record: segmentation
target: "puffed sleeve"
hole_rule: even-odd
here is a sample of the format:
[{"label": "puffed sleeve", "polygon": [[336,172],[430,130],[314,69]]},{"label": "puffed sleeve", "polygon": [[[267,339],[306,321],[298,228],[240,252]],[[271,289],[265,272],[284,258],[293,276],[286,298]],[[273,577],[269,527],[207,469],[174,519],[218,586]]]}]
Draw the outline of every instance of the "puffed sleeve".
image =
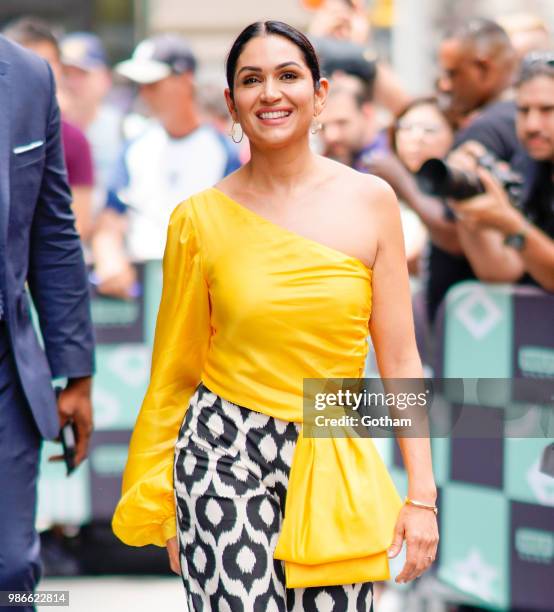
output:
[{"label": "puffed sleeve", "polygon": [[164,547],[168,539],[176,535],[176,515],[173,482],[174,447],[190,398],[199,382],[209,343],[210,321],[208,290],[202,267],[201,256],[190,213],[189,200],[179,205],[171,216],[163,262],[163,288],[156,326],[150,382],[131,438],[127,463],[123,474],[122,493],[112,520],[112,527],[116,536],[126,544],[136,546],[152,544]]}]

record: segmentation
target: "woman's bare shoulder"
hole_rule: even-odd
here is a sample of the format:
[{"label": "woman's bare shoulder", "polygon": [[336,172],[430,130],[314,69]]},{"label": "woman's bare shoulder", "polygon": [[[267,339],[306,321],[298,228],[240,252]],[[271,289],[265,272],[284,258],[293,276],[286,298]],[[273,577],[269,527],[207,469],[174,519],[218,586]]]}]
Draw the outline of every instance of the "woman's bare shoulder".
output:
[{"label": "woman's bare shoulder", "polygon": [[394,191],[388,183],[379,177],[371,174],[364,173],[353,171],[357,174],[356,188],[360,194],[370,205],[378,207],[389,206],[392,204],[397,204],[397,199]]},{"label": "woman's bare shoulder", "polygon": [[388,183],[375,175],[360,172],[334,160],[324,159],[327,167],[329,182],[339,187],[341,192],[346,196],[354,197],[365,203],[369,208],[374,210],[385,209],[397,206],[397,199],[394,191]]}]

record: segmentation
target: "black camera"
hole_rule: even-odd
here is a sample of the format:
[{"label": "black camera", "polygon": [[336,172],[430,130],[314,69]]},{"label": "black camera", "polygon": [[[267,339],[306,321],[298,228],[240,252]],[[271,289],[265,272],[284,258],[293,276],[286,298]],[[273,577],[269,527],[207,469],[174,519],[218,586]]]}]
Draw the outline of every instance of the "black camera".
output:
[{"label": "black camera", "polygon": [[[440,159],[428,159],[416,174],[416,179],[421,190],[426,194],[438,197],[451,198],[455,200],[463,200],[484,193],[485,189],[477,174],[472,173],[453,168]],[[524,177],[508,168],[493,155],[487,152],[477,159],[479,165],[489,171],[501,184],[507,193],[512,204],[517,205],[521,200]]]}]

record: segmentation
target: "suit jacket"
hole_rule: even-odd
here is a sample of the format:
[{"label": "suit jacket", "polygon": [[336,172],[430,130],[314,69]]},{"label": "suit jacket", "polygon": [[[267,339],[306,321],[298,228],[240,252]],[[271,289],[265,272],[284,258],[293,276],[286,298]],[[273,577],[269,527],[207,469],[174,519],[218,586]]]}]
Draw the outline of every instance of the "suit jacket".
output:
[{"label": "suit jacket", "polygon": [[[39,429],[46,439],[58,436],[59,424],[55,395],[52,388],[52,377],[78,377],[91,375],[94,368],[94,347],[88,282],[80,240],[75,228],[61,142],[59,109],[56,100],[52,73],[47,63],[34,54],[0,36],[0,294],[3,298],[4,315],[21,384]],[[30,291],[39,319],[44,346],[44,351],[38,341],[32,324],[27,286]]]}]

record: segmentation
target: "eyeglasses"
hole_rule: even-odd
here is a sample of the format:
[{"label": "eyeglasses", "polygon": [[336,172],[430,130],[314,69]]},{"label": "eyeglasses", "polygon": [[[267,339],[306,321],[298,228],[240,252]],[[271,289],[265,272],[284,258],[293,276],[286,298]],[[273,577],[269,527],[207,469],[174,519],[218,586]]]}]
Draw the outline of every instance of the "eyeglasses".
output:
[{"label": "eyeglasses", "polygon": [[409,122],[400,120],[396,123],[395,127],[397,132],[410,133],[416,131],[420,133],[425,136],[431,136],[436,134],[441,131],[441,126],[437,124],[418,122]]},{"label": "eyeglasses", "polygon": [[536,77],[544,75],[550,77],[554,77],[554,51],[536,51],[530,53],[523,59],[519,73],[519,74],[516,80],[516,88],[522,85],[526,82]]},{"label": "eyeglasses", "polygon": [[522,62],[521,69],[524,70],[537,66],[541,65],[550,67],[554,68],[554,51],[534,51],[525,56]]}]

